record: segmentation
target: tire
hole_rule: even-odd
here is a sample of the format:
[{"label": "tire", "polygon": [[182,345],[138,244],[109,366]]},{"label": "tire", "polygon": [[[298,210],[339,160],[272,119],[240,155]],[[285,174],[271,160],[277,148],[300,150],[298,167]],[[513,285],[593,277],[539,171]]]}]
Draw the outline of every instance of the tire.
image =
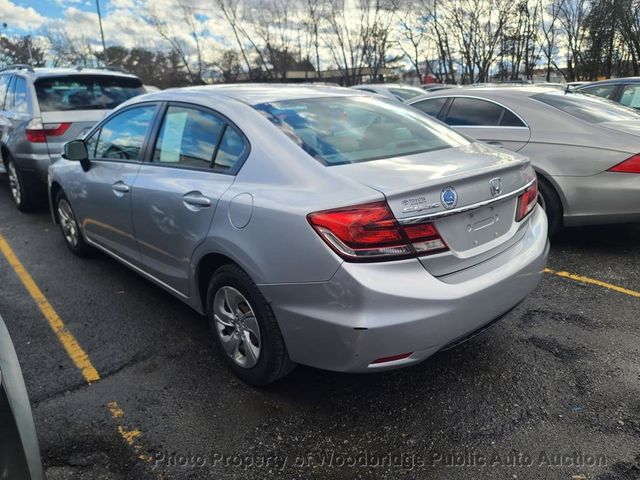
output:
[{"label": "tire", "polygon": [[30,212],[35,206],[35,199],[31,187],[25,179],[24,175],[16,165],[14,159],[9,155],[6,160],[6,169],[9,182],[9,186],[13,201],[17,209],[22,212]]},{"label": "tire", "polygon": [[555,236],[563,227],[563,210],[561,201],[553,186],[545,179],[539,176],[538,177],[538,181],[540,196],[539,202],[545,211],[548,219],[548,227],[549,237]]},{"label": "tire", "polygon": [[290,359],[276,319],[269,305],[253,281],[242,269],[231,263],[217,269],[210,279],[207,294],[207,316],[217,350],[232,371],[243,381],[254,386],[265,386],[290,373],[297,366]]},{"label": "tire", "polygon": [[79,227],[74,213],[70,203],[62,191],[58,191],[54,199],[55,212],[60,228],[65,243],[71,252],[78,256],[83,257],[87,256],[91,251],[91,247],[87,244]]}]

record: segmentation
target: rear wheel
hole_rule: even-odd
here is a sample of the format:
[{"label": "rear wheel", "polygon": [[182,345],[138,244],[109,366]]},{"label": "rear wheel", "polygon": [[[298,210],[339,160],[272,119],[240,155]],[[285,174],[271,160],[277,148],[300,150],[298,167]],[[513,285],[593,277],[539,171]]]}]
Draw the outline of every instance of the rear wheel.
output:
[{"label": "rear wheel", "polygon": [[548,219],[548,226],[549,238],[554,236],[563,228],[563,212],[561,200],[552,185],[542,177],[538,176],[539,194],[539,202],[545,211]]},{"label": "rear wheel", "polygon": [[85,241],[80,230],[74,213],[68,200],[61,190],[56,194],[55,201],[55,210],[63,237],[68,248],[75,254],[79,256],[85,256],[90,252],[91,248]]},{"label": "rear wheel", "polygon": [[9,183],[10,191],[14,202],[19,211],[24,212],[30,211],[34,207],[33,195],[22,173],[17,167],[13,158],[9,156],[6,162],[6,167]]},{"label": "rear wheel", "polygon": [[232,371],[242,380],[252,385],[261,386],[269,384],[291,372],[296,365],[289,358],[280,330],[271,308],[249,276],[237,266],[230,264],[220,267],[213,275],[209,284],[207,299],[207,314],[218,351]]}]

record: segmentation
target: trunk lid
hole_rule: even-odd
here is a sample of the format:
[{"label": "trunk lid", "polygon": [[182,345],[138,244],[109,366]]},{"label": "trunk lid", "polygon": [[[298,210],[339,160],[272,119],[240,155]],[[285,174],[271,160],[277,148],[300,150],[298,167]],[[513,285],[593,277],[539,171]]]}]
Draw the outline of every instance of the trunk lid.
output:
[{"label": "trunk lid", "polygon": [[416,223],[427,221],[434,224],[450,250],[443,253],[426,256],[419,258],[429,272],[437,276],[445,275],[474,265],[502,252],[517,240],[520,225],[515,220],[518,195],[536,176],[527,159],[516,154],[491,148],[478,142],[464,146],[403,157],[337,166],[344,175],[383,193],[396,219],[401,223]]},{"label": "trunk lid", "polygon": [[616,131],[637,136],[640,136],[640,121],[612,121],[608,122],[604,122],[597,125]]}]

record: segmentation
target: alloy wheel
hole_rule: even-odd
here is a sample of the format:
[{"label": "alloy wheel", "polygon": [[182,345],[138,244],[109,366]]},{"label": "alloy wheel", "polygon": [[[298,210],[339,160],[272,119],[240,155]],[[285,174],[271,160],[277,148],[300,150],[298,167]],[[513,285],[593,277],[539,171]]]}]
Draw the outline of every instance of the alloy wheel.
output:
[{"label": "alloy wheel", "polygon": [[79,233],[77,224],[71,208],[67,200],[63,198],[58,202],[58,207],[57,209],[61,227],[65,239],[70,246],[76,247],[78,243]]},{"label": "alloy wheel", "polygon": [[241,367],[249,369],[256,365],[260,356],[261,344],[260,329],[254,311],[245,296],[235,288],[228,286],[223,286],[215,293],[213,304],[213,311],[216,330],[226,354],[231,358],[234,363]]},{"label": "alloy wheel", "polygon": [[22,200],[22,190],[19,178],[13,161],[8,161],[7,166],[7,170],[10,188],[12,196],[16,205],[20,205]]}]

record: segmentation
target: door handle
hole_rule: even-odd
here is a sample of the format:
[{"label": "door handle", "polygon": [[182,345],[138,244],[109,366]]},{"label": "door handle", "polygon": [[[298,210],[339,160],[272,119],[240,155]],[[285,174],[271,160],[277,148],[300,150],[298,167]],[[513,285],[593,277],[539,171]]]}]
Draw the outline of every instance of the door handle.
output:
[{"label": "door handle", "polygon": [[203,195],[201,192],[196,191],[194,192],[190,192],[184,195],[183,196],[183,202],[188,209],[208,207],[211,206],[211,199]]},{"label": "door handle", "polygon": [[500,148],[504,148],[504,146],[501,142],[497,141],[488,141],[487,144]]},{"label": "door handle", "polygon": [[127,193],[130,191],[130,187],[122,181],[115,182],[112,186],[113,191],[117,194],[122,194]]}]

